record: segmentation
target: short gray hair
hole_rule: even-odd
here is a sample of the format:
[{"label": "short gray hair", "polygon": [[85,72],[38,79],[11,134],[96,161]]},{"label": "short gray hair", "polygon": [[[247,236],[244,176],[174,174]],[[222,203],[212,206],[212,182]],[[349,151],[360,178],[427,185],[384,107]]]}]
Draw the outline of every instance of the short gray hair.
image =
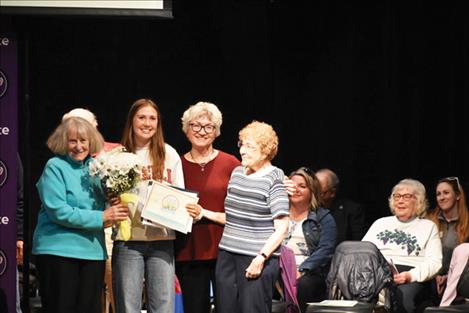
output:
[{"label": "short gray hair", "polygon": [[340,181],[336,173],[331,170],[327,168],[322,168],[317,171],[315,175],[320,174],[326,175],[325,176],[327,180],[327,188],[338,188]]},{"label": "short gray hair", "polygon": [[411,178],[407,178],[398,182],[393,188],[391,194],[388,199],[390,209],[393,215],[395,212],[395,204],[396,200],[394,200],[393,195],[397,190],[403,187],[407,187],[412,190],[417,202],[417,206],[416,210],[415,215],[419,217],[423,217],[426,215],[426,211],[429,205],[428,200],[426,196],[426,191],[424,185],[419,181]]},{"label": "short gray hair", "polygon": [[74,117],[79,117],[84,119],[90,123],[95,127],[99,126],[98,125],[97,119],[94,113],[86,109],[80,108],[76,108],[63,115],[62,120],[63,121],[64,121],[69,118]]},{"label": "short gray hair", "polygon": [[181,119],[182,123],[182,128],[183,132],[187,134],[189,128],[189,124],[194,120],[202,116],[207,116],[214,125],[215,127],[215,134],[217,138],[221,132],[222,118],[222,114],[216,105],[212,103],[208,102],[199,102],[194,105],[190,106],[183,114]]}]

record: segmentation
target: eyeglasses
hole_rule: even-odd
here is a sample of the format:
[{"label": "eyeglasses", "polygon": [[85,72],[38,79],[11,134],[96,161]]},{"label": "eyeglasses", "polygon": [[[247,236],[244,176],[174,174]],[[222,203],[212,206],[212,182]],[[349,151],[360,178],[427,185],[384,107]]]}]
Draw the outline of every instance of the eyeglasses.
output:
[{"label": "eyeglasses", "polygon": [[461,188],[460,181],[459,183],[459,178],[455,176],[450,176],[452,177],[447,177],[440,180],[441,181],[456,181],[458,189],[459,188]]},{"label": "eyeglasses", "polygon": [[392,196],[395,201],[397,201],[401,199],[402,197],[402,199],[407,201],[411,199],[415,198],[415,195],[408,193],[404,194],[393,194]]},{"label": "eyeglasses", "polygon": [[240,139],[237,144],[238,148],[244,147],[245,149],[250,151],[254,151],[258,149],[259,148],[253,145],[248,143],[243,143]]},{"label": "eyeglasses", "polygon": [[320,192],[321,196],[324,196],[329,193],[333,191],[332,190],[336,187],[331,187],[333,188],[329,188]]},{"label": "eyeglasses", "polygon": [[190,123],[189,125],[192,131],[196,132],[197,133],[201,131],[202,129],[208,134],[212,133],[215,129],[215,126],[211,124],[203,125],[198,124],[194,123]]}]

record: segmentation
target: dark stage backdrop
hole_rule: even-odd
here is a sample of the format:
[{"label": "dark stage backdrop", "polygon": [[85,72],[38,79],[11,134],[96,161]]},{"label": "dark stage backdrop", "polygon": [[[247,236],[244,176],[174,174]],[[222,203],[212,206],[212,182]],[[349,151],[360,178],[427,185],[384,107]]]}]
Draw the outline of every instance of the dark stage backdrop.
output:
[{"label": "dark stage backdrop", "polygon": [[420,179],[426,186],[433,201],[435,184],[439,177],[456,175],[469,182],[469,143],[465,123],[468,119],[468,12],[451,1],[432,6],[424,1],[375,1],[371,2],[352,1],[224,0],[174,1],[174,20],[91,17],[10,17],[21,38],[23,50],[23,105],[19,122],[23,127],[19,152],[29,155],[29,167],[31,230],[34,226],[39,204],[34,186],[50,153],[46,150],[45,141],[65,112],[75,107],[87,107],[98,115],[100,129],[108,141],[119,141],[128,107],[136,98],[145,97],[153,98],[161,107],[166,138],[181,154],[190,148],[180,128],[180,116],[188,106],[202,100],[215,102],[225,114],[222,135],[215,141],[218,148],[237,155],[236,143],[238,130],[254,119],[271,123],[281,137],[279,154],[274,163],[287,172],[306,164],[315,169],[328,166],[338,173],[342,182],[342,194],[364,204],[369,222],[388,214],[387,197],[398,180],[408,177]]}]

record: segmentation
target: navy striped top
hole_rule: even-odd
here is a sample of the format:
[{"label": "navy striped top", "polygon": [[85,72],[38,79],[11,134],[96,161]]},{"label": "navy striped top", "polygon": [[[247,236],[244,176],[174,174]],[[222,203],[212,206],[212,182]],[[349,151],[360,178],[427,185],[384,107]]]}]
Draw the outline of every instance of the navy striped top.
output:
[{"label": "navy striped top", "polygon": [[[282,170],[273,166],[250,175],[245,175],[245,166],[238,166],[233,172],[229,181],[227,195],[225,199],[226,225],[219,246],[220,249],[244,255],[255,256],[260,252],[266,241],[274,231],[274,219],[284,215],[289,215],[289,199],[283,182],[284,174]],[[279,255],[279,248],[273,255]]]}]

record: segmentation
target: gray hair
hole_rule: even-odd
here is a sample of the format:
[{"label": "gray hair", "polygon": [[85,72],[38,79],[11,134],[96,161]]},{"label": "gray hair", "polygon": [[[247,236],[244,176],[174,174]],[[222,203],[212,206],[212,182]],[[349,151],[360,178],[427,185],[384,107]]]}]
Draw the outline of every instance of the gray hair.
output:
[{"label": "gray hair", "polygon": [[316,176],[318,174],[324,174],[327,180],[327,187],[330,188],[338,188],[340,181],[336,173],[331,170],[327,168],[322,168],[324,169],[320,169],[316,172]]},{"label": "gray hair", "polygon": [[68,137],[71,132],[75,132],[83,138],[89,140],[89,154],[92,155],[102,151],[104,144],[104,139],[98,130],[93,125],[83,118],[77,117],[72,117],[64,120],[54,131],[47,140],[47,146],[55,155],[66,155],[68,152]]},{"label": "gray hair", "polygon": [[90,123],[95,127],[99,126],[98,125],[97,119],[94,113],[86,109],[80,108],[76,108],[63,115],[62,120],[63,121],[72,117],[79,117],[83,119],[84,119]]},{"label": "gray hair", "polygon": [[208,102],[199,102],[194,105],[190,106],[183,114],[181,119],[182,123],[182,128],[183,132],[187,134],[189,128],[189,124],[194,120],[198,118],[203,116],[207,116],[210,121],[214,124],[215,128],[215,136],[218,137],[221,132],[222,118],[222,114],[216,105],[212,103]]},{"label": "gray hair", "polygon": [[424,185],[420,181],[413,179],[407,178],[398,182],[393,188],[391,194],[388,199],[390,209],[393,215],[395,212],[395,204],[396,200],[394,200],[393,195],[396,191],[404,187],[409,187],[416,198],[417,204],[415,215],[419,217],[423,217],[426,215],[426,211],[429,205],[426,195],[426,191]]}]

